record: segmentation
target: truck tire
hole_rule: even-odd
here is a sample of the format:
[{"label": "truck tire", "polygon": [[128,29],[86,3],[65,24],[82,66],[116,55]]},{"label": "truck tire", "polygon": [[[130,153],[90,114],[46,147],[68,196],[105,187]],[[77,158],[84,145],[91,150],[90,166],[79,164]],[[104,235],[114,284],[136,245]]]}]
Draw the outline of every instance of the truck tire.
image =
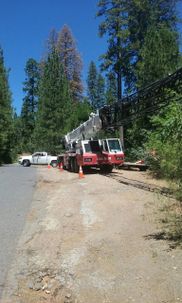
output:
[{"label": "truck tire", "polygon": [[106,173],[111,173],[113,169],[113,166],[111,165],[102,165],[100,168],[101,173],[105,173],[108,174]]},{"label": "truck tire", "polygon": [[74,157],[74,172],[77,173],[79,172],[79,167],[77,161],[76,157],[75,159]]},{"label": "truck tire", "polygon": [[23,167],[29,167],[31,164],[29,160],[23,160],[23,164],[22,162]]},{"label": "truck tire", "polygon": [[53,161],[50,163],[53,168],[56,168],[57,166],[57,161]]},{"label": "truck tire", "polygon": [[146,171],[148,169],[145,167],[139,167],[139,170],[142,171]]},{"label": "truck tire", "polygon": [[67,170],[70,171],[71,171],[71,159],[69,157],[68,161]]},{"label": "truck tire", "polygon": [[70,171],[73,172],[74,172],[75,166],[74,162],[74,158],[71,158],[70,161]]}]

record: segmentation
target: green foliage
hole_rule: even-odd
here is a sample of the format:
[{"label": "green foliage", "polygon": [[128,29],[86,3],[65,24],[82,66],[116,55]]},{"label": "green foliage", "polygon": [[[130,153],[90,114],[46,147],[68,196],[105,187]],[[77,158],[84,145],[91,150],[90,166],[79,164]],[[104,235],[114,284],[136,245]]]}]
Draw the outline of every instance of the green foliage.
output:
[{"label": "green foliage", "polygon": [[4,163],[8,163],[12,161],[12,151],[13,145],[12,147],[13,129],[13,112],[11,104],[11,94],[9,89],[8,78],[8,74],[5,68],[4,63],[3,51],[0,47],[0,164]]},{"label": "green foliage", "polygon": [[[136,90],[141,88],[157,80],[162,78],[175,71],[179,67],[180,63],[178,33],[176,27],[177,18],[176,7],[177,0],[161,0],[157,1],[145,0],[128,0],[128,28],[130,33],[129,38],[130,60],[129,71],[127,75],[127,81],[129,81],[128,88]],[[126,148],[126,152],[132,160],[136,160],[139,155],[145,154],[145,145],[148,141],[150,130],[154,130],[155,126],[152,124],[151,119],[152,114],[145,114],[128,125],[125,130],[126,134],[125,144]],[[150,160],[154,169],[159,171],[159,164],[153,156]],[[150,159],[150,155],[143,155],[146,158]],[[165,91],[162,98],[165,98]]]},{"label": "green foliage", "polygon": [[125,149],[125,159],[126,163],[127,161],[131,162],[135,162],[139,160],[144,160],[147,165],[147,156],[145,148],[141,146],[142,147],[138,146],[135,148],[133,148]]},{"label": "green foliage", "polygon": [[103,21],[100,24],[99,29],[99,33],[102,38],[106,34],[108,44],[108,48],[106,52],[102,57],[103,61],[102,66],[103,70],[107,70],[111,71],[115,73],[117,77],[117,94],[118,100],[121,100],[122,94],[122,76],[126,76],[127,67],[129,64],[129,47],[128,49],[129,44],[128,17],[128,6],[126,0],[114,0],[110,1],[106,0],[100,0],[98,3],[98,11],[97,16],[104,17]]},{"label": "green foliage", "polygon": [[148,136],[148,133],[146,125],[144,119],[136,119],[133,123],[128,126],[126,133],[126,140],[125,138],[127,148],[130,148],[134,146],[136,147],[140,147],[144,145],[144,144],[147,140]]},{"label": "green foliage", "polygon": [[92,61],[91,60],[89,67],[88,75],[87,80],[87,84],[88,90],[87,95],[88,93],[88,97],[93,108],[94,109],[98,108],[97,107],[97,77],[98,75],[96,66],[94,62]]},{"label": "green foliage", "polygon": [[155,239],[164,240],[168,240],[170,244],[170,248],[173,249],[177,247],[182,247],[182,207],[180,202],[173,199],[159,197],[161,198],[158,200],[160,207],[160,216],[159,221],[161,229],[161,231],[151,236]]},{"label": "green foliage", "polygon": [[92,110],[92,109],[89,102],[87,98],[85,97],[82,102],[81,102],[78,104],[76,109],[77,111],[76,115],[77,119],[77,123],[76,127],[77,126],[82,123],[86,121],[87,120],[88,120],[90,114]]},{"label": "green foliage", "polygon": [[13,150],[13,159],[16,160],[18,154],[20,154],[25,151],[24,150],[22,134],[22,123],[21,118],[19,115],[18,117],[15,111],[13,119],[13,134],[12,143],[14,147]]},{"label": "green foliage", "polygon": [[177,0],[161,0],[157,1],[145,0],[128,0],[128,26],[130,34],[130,65],[130,69],[128,73],[127,83],[129,87],[135,86],[136,82],[138,87],[141,87],[165,76],[176,69],[174,65],[179,52],[178,35],[176,27],[177,21],[177,15],[176,8]]},{"label": "green foliage", "polygon": [[[157,1],[149,0],[100,0],[98,3],[98,12],[96,16],[103,17],[99,27],[99,33],[101,37],[105,35],[107,39],[108,45],[107,50],[102,57],[103,61],[102,68],[113,72],[117,78],[117,96],[120,101],[122,95],[122,88],[125,87],[128,93],[136,90],[136,85],[140,87],[162,77],[175,70],[178,65],[179,55],[179,45],[177,29],[177,17],[176,8],[177,0],[161,0]],[[122,79],[125,82],[122,84]]]},{"label": "green foliage", "polygon": [[99,109],[104,106],[106,102],[105,93],[105,80],[103,76],[97,70],[95,63],[92,60],[89,66],[89,70],[87,80],[88,93],[88,97],[92,106],[95,112],[98,108]]},{"label": "green foliage", "polygon": [[117,102],[117,80],[114,73],[108,73],[107,77],[106,88],[106,104],[108,104],[109,105],[115,103],[113,102]]},{"label": "green foliage", "polygon": [[144,43],[139,53],[141,58],[137,65],[136,69],[137,81],[137,86],[142,87],[147,85],[157,80],[162,78],[171,73],[175,71],[178,66],[179,62],[179,54],[178,37],[176,32],[171,30],[166,26],[152,26],[148,31],[145,36]]},{"label": "green foliage", "polygon": [[70,116],[69,128],[68,131],[70,131],[76,128],[81,124],[87,120],[88,120],[89,116],[92,111],[91,105],[90,104],[87,98],[85,96],[81,102],[77,103],[73,102],[72,105],[72,112]]},{"label": "green foliage", "polygon": [[[152,158],[151,165],[152,169],[156,174],[171,180],[176,184],[176,188],[178,196],[182,201],[182,169],[181,171],[182,163],[182,107],[181,103],[175,101],[164,109],[160,114],[152,118],[152,123],[154,130],[149,134],[149,138],[148,142],[146,146],[152,153],[153,157]],[[177,100],[179,97],[177,95]]]},{"label": "green foliage", "polygon": [[33,152],[33,141],[32,143],[33,134],[35,126],[35,119],[37,110],[38,102],[38,84],[40,75],[39,72],[39,66],[37,62],[33,59],[32,58],[27,61],[25,69],[26,77],[23,90],[26,94],[23,100],[23,104],[22,106],[20,123],[21,131],[21,136],[19,144],[21,144],[21,147],[24,152]]},{"label": "green foliage", "polygon": [[48,151],[47,152],[55,153],[59,152],[61,137],[71,128],[73,110],[72,105],[72,101],[70,95],[69,84],[65,76],[62,65],[60,61],[58,52],[54,49],[48,56],[48,58],[44,65],[43,73],[40,82],[39,94],[40,98],[39,100],[35,132],[34,137],[34,142],[35,148]]},{"label": "green foliage", "polygon": [[103,76],[99,73],[97,79],[97,109],[98,109],[102,108],[105,104],[106,103],[105,96],[105,80]]}]

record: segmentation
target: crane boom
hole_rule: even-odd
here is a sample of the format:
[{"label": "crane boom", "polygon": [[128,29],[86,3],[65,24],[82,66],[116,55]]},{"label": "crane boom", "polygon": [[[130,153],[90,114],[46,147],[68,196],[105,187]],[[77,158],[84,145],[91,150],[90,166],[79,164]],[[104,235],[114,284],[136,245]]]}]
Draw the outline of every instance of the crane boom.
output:
[{"label": "crane boom", "polygon": [[[72,131],[65,135],[65,143],[66,147],[71,148],[75,142],[76,143],[80,140],[87,140],[93,138],[97,132],[104,128],[106,129],[118,127],[124,125],[142,115],[151,112],[159,111],[160,108],[167,105],[174,98],[175,92],[180,92],[182,85],[182,67],[175,72],[167,77],[155,82],[133,94],[129,96],[124,97],[121,101],[116,102],[110,105],[106,105],[95,113],[91,113],[89,119],[85,122]],[[181,95],[180,97],[179,97],[181,102]]]},{"label": "crane boom", "polygon": [[96,133],[101,130],[102,126],[102,123],[100,118],[99,113],[91,113],[89,119],[85,122],[72,131],[66,134],[65,137],[66,146],[70,146],[74,143],[77,143],[79,139],[80,140],[87,140],[93,138]]},{"label": "crane boom", "polygon": [[182,100],[181,96],[182,80],[182,67],[172,74],[151,84],[136,92],[128,96],[123,97],[122,100],[119,101],[107,106],[105,106],[99,110],[99,115],[102,121],[103,128],[116,127],[116,128],[122,125],[125,125],[130,122],[145,114],[157,112],[163,107],[169,104],[172,100],[177,99],[176,93],[179,94],[178,101],[181,102]]}]

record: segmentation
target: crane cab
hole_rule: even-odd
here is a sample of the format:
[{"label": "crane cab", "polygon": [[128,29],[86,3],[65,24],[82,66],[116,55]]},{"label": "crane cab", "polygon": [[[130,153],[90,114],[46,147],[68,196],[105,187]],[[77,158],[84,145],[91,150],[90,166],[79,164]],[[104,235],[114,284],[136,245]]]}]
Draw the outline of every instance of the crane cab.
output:
[{"label": "crane cab", "polygon": [[101,140],[102,148],[102,156],[104,157],[99,160],[103,163],[100,163],[105,165],[107,164],[110,165],[118,165],[116,166],[123,164],[124,160],[124,152],[123,152],[120,139],[116,138],[109,138],[107,139],[103,139]]}]

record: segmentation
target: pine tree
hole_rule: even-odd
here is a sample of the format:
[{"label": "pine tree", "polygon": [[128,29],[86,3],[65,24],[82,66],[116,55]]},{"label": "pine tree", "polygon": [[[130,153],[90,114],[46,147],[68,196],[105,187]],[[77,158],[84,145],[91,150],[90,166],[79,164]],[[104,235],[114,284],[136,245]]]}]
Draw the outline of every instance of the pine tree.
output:
[{"label": "pine tree", "polygon": [[89,115],[92,111],[92,109],[88,99],[85,96],[82,101],[77,104],[74,117],[75,117],[75,122],[74,126],[73,124],[71,129],[75,128],[87,120],[88,120],[89,116]]},{"label": "pine tree", "polygon": [[17,115],[16,111],[14,109],[13,120],[13,135],[12,144],[14,148],[13,149],[14,158],[15,158],[17,154],[22,154],[20,153],[24,152],[24,149],[22,137],[22,124],[21,117]]},{"label": "pine tree", "polygon": [[[176,27],[177,16],[176,9],[177,0],[161,0],[157,1],[149,0],[129,0],[129,25],[131,49],[131,73],[134,77],[134,89],[140,89],[151,83],[164,77],[173,72],[177,69],[180,60],[178,35]],[[141,148],[142,144],[148,140],[148,133],[147,131],[153,127],[151,123],[151,113],[149,113],[134,122],[131,129],[129,130],[128,134],[133,146]]]},{"label": "pine tree", "polygon": [[[130,35],[130,68],[127,77],[127,83],[129,87],[135,86],[137,80],[137,86],[143,85],[167,75],[171,70],[172,66],[176,60],[177,53],[178,37],[176,26],[177,18],[176,5],[178,1],[176,0],[128,0],[128,27]],[[145,76],[143,73],[143,78],[147,77],[151,73],[152,74],[148,82],[142,83],[140,78],[139,83],[137,79],[139,73],[138,69],[143,67],[143,63],[145,66],[145,60],[147,51],[152,60],[147,68],[147,65],[150,61],[148,56],[146,66],[147,70]],[[167,64],[167,66],[164,57],[168,56],[172,62]],[[165,64],[167,73],[164,73],[163,63]],[[151,63],[152,61],[156,63],[152,67]],[[154,78],[154,69],[157,75]],[[159,63],[162,58],[161,65]],[[171,55],[168,54],[171,50]],[[163,71],[160,73],[160,68]],[[172,54],[174,50],[174,57]],[[165,55],[167,51],[168,55]]]},{"label": "pine tree", "polygon": [[140,51],[140,56],[142,60],[138,62],[136,71],[137,79],[137,83],[138,87],[143,87],[174,72],[177,69],[180,57],[179,54],[179,47],[177,41],[178,41],[176,32],[172,31],[166,26],[159,26],[156,32],[156,27],[152,26],[148,31],[145,38],[144,43]]},{"label": "pine tree", "polygon": [[64,26],[58,35],[57,48],[57,49],[59,53],[61,62],[63,66],[65,74],[67,79],[70,83],[70,87],[72,95],[73,100],[76,101],[81,101],[83,89],[81,77],[82,63],[80,55],[77,50],[76,48],[76,44],[72,34],[71,31],[67,25],[64,25]]},{"label": "pine tree", "polygon": [[[118,99],[121,99],[122,93],[122,87],[125,87],[129,93],[136,89],[136,80],[137,82],[136,68],[137,64],[143,60],[141,49],[142,49],[147,35],[149,35],[149,31],[153,28],[157,33],[161,27],[166,28],[173,33],[176,41],[178,40],[176,26],[177,19],[176,6],[178,0],[104,0],[100,0],[98,3],[99,10],[97,15],[105,18],[101,23],[99,29],[100,36],[106,35],[108,43],[108,48],[106,53],[102,56],[103,60],[102,68],[106,70],[113,71],[117,76],[117,83]],[[122,83],[122,76],[124,79],[124,86]],[[155,53],[151,55],[154,57]]]},{"label": "pine tree", "polygon": [[96,66],[94,62],[92,61],[91,60],[89,67],[88,75],[87,80],[87,87],[88,91],[87,92],[90,103],[94,110],[98,109],[97,108],[97,80],[98,74]]},{"label": "pine tree", "polygon": [[90,102],[92,107],[95,111],[100,108],[106,103],[105,96],[105,80],[103,76],[97,70],[97,68],[94,62],[92,61],[91,60],[89,67],[88,75],[87,80],[87,90],[88,98]]},{"label": "pine tree", "polygon": [[23,103],[21,113],[22,138],[22,146],[24,151],[29,151],[29,152],[33,151],[32,140],[32,138],[35,126],[35,121],[37,109],[38,101],[38,92],[39,70],[39,66],[37,62],[33,59],[32,58],[27,61],[25,69],[26,77],[23,90],[26,94],[23,100]]},{"label": "pine tree", "polygon": [[129,63],[129,50],[128,46],[129,42],[128,21],[128,13],[127,8],[128,10],[127,0],[100,0],[98,3],[99,10],[98,11],[97,16],[104,17],[104,21],[102,21],[99,27],[99,33],[101,37],[105,35],[107,36],[108,48],[106,53],[102,56],[103,60],[102,69],[111,71],[115,73],[117,77],[117,96],[120,101],[122,97],[122,78],[126,76],[127,72],[127,67]]},{"label": "pine tree", "polygon": [[43,73],[40,82],[38,111],[37,116],[35,134],[35,147],[48,152],[57,153],[60,149],[60,144],[62,136],[68,131],[70,130],[73,111],[72,110],[72,104],[69,89],[69,85],[64,73],[62,65],[60,61],[59,55],[55,48],[48,56],[47,60],[44,65]]},{"label": "pine tree", "polygon": [[114,104],[112,103],[117,102],[117,81],[114,73],[110,73],[107,75],[106,90],[106,104]]},{"label": "pine tree", "polygon": [[0,164],[2,163],[6,163],[11,162],[12,158],[12,146],[13,148],[11,141],[13,134],[13,123],[12,112],[11,99],[11,95],[8,82],[8,74],[6,69],[4,65],[4,60],[3,51],[1,47],[0,50]]},{"label": "pine tree", "polygon": [[58,41],[58,35],[57,31],[54,28],[50,31],[49,36],[47,42],[47,55],[51,53],[56,48]]},{"label": "pine tree", "polygon": [[101,73],[98,72],[95,63],[92,61],[91,60],[89,67],[88,75],[87,80],[87,90],[88,98],[92,107],[94,110],[95,112],[98,108],[99,109],[104,106],[106,102],[105,97],[105,80]]},{"label": "pine tree", "polygon": [[97,109],[99,109],[103,107],[104,106],[106,102],[105,93],[105,80],[103,76],[102,77],[101,73],[99,73],[97,79]]}]

